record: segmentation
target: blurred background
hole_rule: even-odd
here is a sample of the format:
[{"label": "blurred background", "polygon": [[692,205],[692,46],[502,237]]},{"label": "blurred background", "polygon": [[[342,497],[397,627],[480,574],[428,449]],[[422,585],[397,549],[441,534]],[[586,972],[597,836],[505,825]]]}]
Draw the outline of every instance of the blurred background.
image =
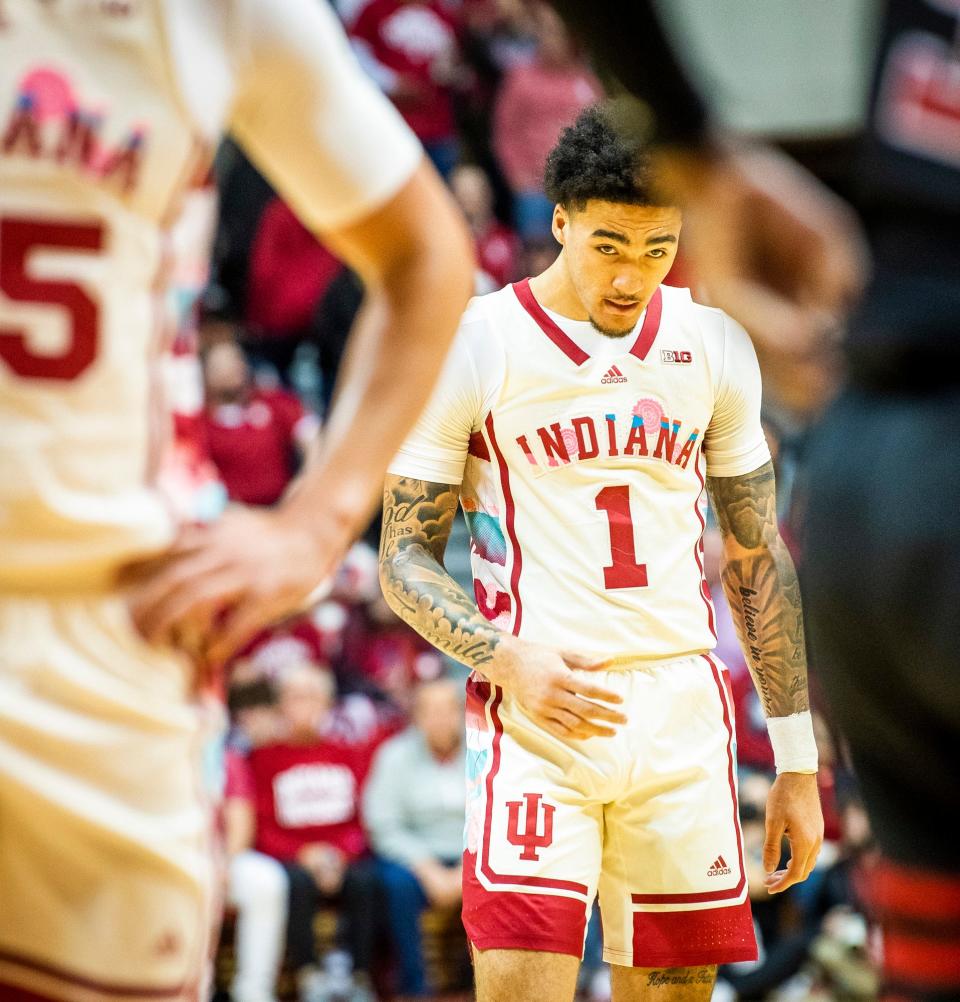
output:
[{"label": "blurred background", "polygon": [[[345,998],[470,998],[470,970],[458,909],[463,807],[462,668],[439,655],[393,615],[379,595],[375,523],[342,565],[331,594],[301,618],[256,636],[230,665],[227,680],[230,717],[223,821],[229,858],[223,892],[229,908],[217,960],[217,994],[225,1002],[268,1002],[273,997],[318,1002],[318,971],[327,987],[342,974]],[[320,439],[344,344],[364,292],[356,276],[310,234],[229,139],[218,152],[213,175],[192,193],[174,236],[175,272],[166,312],[176,334],[166,368],[177,428],[164,473],[165,486],[185,518],[214,519],[228,503],[274,505]],[[479,294],[543,270],[556,254],[541,178],[545,157],[565,125],[603,93],[600,84],[552,9],[534,0],[341,0],[335,5],[363,65],[412,126],[470,222],[477,249]],[[762,714],[719,587],[719,535],[709,526],[705,546],[720,637],[718,653],[732,671],[739,735],[741,808],[761,960],[721,969],[716,999],[868,999],[876,996],[871,927],[858,898],[856,872],[872,860],[870,828],[829,718],[815,711],[827,842],[809,881],[773,898],[763,890],[761,856],[765,798],[773,777],[773,759]],[[827,19],[824,0],[673,0],[661,4],[666,25],[723,124],[781,146],[843,195],[838,167],[860,129],[868,90],[876,9],[871,0],[831,0]],[[793,546],[803,515],[792,488],[803,465],[805,432],[839,387],[842,362],[826,343],[788,363],[759,351],[765,379],[765,422],[777,469],[784,538]],[[584,999],[609,999],[609,973],[602,963],[599,923],[593,921],[581,981]],[[467,534],[459,521],[447,557],[448,568],[472,594]],[[698,288],[681,252],[666,283]],[[814,663],[810,681],[817,710],[817,668]]]}]

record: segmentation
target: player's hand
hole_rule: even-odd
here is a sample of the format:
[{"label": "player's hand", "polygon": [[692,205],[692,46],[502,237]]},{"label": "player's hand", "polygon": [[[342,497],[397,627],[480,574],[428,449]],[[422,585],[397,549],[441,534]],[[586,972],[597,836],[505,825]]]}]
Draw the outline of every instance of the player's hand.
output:
[{"label": "player's hand", "polygon": [[[766,810],[766,830],[763,849],[763,866],[767,876],[763,879],[769,893],[778,893],[806,879],[815,866],[823,839],[824,827],[816,775],[784,772],[777,777],[768,796]],[[790,845],[790,857],[786,869],[778,870],[784,836]]]},{"label": "player's hand", "polygon": [[717,147],[710,154],[666,149],[658,157],[658,178],[666,196],[676,200],[684,212],[683,247],[698,284],[702,283],[710,304],[722,308],[746,327],[760,352],[807,364],[836,341],[843,319],[865,286],[868,256],[858,223],[849,207],[789,158],[765,147],[737,149]]},{"label": "player's hand", "polygon": [[342,532],[319,517],[309,526],[286,516],[283,509],[259,510],[232,507],[213,525],[185,527],[169,551],[161,559],[130,568],[125,573],[134,620],[143,635],[153,643],[178,643],[209,665],[220,666],[263,626],[300,611],[319,584],[333,573],[349,541],[349,532]]},{"label": "player's hand", "polygon": [[623,702],[617,693],[596,684],[589,677],[588,672],[606,669],[609,662],[594,660],[568,652],[560,652],[505,636],[499,643],[495,660],[495,674],[490,677],[514,696],[528,716],[549,733],[565,740],[615,736],[615,726],[627,723],[625,715],[612,707]]}]

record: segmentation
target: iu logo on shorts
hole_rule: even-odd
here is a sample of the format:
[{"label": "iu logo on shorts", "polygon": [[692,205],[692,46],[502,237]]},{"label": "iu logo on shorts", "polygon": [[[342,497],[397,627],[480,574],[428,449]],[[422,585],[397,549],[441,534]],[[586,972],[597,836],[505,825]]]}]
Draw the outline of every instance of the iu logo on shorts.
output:
[{"label": "iu logo on shorts", "polygon": [[[553,840],[553,819],[555,807],[549,804],[542,804],[543,818],[542,832],[540,831],[541,801],[542,795],[538,793],[524,793],[522,801],[507,802],[508,814],[507,838],[512,845],[522,847],[520,860],[539,861],[539,856],[537,850],[549,847]],[[524,823],[521,831],[520,816],[525,801]]]}]

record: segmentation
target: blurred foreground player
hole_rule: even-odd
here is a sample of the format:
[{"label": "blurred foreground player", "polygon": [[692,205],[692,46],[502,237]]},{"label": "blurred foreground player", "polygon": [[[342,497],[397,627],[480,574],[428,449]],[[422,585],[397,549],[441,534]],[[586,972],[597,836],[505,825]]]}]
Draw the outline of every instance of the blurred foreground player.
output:
[{"label": "blurred foreground player", "polygon": [[[960,602],[960,138],[960,6],[953,0],[889,0],[876,6],[882,17],[864,142],[847,169],[874,262],[874,273],[860,306],[848,321],[848,388],[825,417],[811,445],[803,581],[817,671],[849,746],[885,863],[871,878],[870,897],[884,928],[884,965],[889,998],[960,1000],[960,863],[955,836],[960,820],[960,793],[955,764],[960,737],[960,671],[953,625]],[[799,169],[766,151],[741,151],[714,132],[703,104],[678,68],[649,3],[588,8],[571,0],[555,1],[623,85],[652,105],[663,179],[700,227],[691,233],[698,270],[724,305],[758,337],[765,335],[755,316],[777,318],[767,328],[783,331],[782,353],[800,353],[824,311],[836,312],[856,287],[857,242],[835,200]]]},{"label": "blurred foreground player", "polygon": [[[227,602],[238,610],[224,627],[227,646],[261,617],[289,611],[329,572],[367,512],[386,463],[428,392],[470,288],[469,241],[412,135],[359,71],[327,5],[313,2],[154,0],[130,3],[5,1],[0,12],[0,629],[0,997],[68,1000],[197,997],[211,921],[211,873],[207,821],[199,793],[199,720],[191,701],[193,666],[172,648],[143,641],[115,584],[121,566],[163,553],[176,534],[163,500],[150,486],[164,416],[154,397],[155,295],[163,280],[164,233],[191,178],[206,170],[213,145],[228,125],[284,196],[366,279],[371,295],[321,453],[295,495],[271,512],[232,514],[215,528],[182,534],[168,563],[143,588],[137,608],[144,630],[169,638],[192,611],[208,617]],[[202,637],[203,618],[190,626]]]},{"label": "blurred foreground player", "polygon": [[[769,797],[764,863],[771,893],[803,880],[814,866],[823,830],[816,783],[817,757],[808,708],[801,609],[795,570],[777,529],[773,469],[760,421],[760,377],[746,332],[720,311],[695,304],[687,291],[660,286],[676,255],[681,212],[658,201],[647,185],[650,167],[642,149],[617,133],[603,109],[589,109],[564,133],[548,161],[546,182],[560,254],[545,273],[471,302],[435,395],[390,468],[385,493],[380,579],[393,609],[438,648],[475,669],[468,686],[468,817],[464,865],[464,922],[474,950],[480,1002],[538,998],[567,1002],[573,998],[587,917],[598,892],[615,999],[710,999],[717,964],[756,958],[736,802],[732,700],[725,668],[714,656],[714,616],[702,564],[705,493],[709,489],[724,538],[723,584],[766,713],[780,773]],[[464,594],[441,564],[459,499],[472,534],[474,597]],[[788,868],[777,872],[783,833],[792,845]]]}]

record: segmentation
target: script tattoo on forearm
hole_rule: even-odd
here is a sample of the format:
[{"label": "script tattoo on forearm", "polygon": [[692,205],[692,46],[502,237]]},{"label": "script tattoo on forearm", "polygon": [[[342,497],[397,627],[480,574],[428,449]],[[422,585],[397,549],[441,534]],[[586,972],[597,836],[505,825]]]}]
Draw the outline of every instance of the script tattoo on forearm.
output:
[{"label": "script tattoo on forearm", "polygon": [[708,487],[724,540],[725,556],[721,576],[739,637],[766,716],[785,716],[808,709],[807,664],[800,593],[795,567],[777,528],[774,471],[769,463],[746,476],[708,478]]},{"label": "script tattoo on forearm", "polygon": [[380,578],[386,601],[400,617],[436,647],[469,667],[481,669],[492,660],[501,636],[479,612],[475,603],[443,568],[443,556],[457,510],[458,494],[456,487],[413,479],[390,477],[384,495],[384,513],[380,552]]}]

